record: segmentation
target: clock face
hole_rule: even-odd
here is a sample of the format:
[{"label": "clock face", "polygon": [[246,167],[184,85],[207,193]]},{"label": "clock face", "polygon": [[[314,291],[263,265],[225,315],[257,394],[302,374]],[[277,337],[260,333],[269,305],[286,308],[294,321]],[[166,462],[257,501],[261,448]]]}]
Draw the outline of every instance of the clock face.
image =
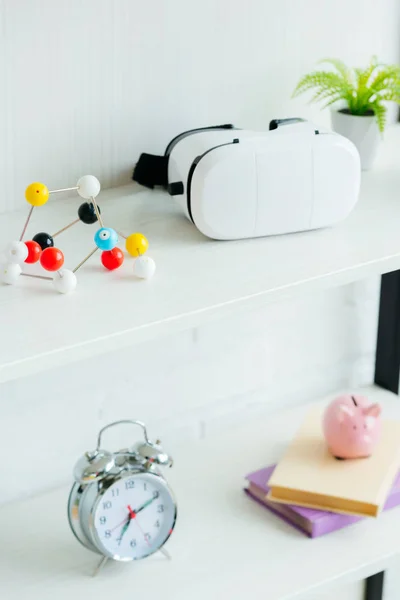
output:
[{"label": "clock face", "polygon": [[166,541],[172,532],[176,518],[176,507],[173,497],[164,480],[157,476],[147,473],[137,473],[120,479],[108,488],[98,501],[94,513],[94,526],[98,544],[102,547],[104,554],[118,560],[135,560],[143,558],[157,551]]}]

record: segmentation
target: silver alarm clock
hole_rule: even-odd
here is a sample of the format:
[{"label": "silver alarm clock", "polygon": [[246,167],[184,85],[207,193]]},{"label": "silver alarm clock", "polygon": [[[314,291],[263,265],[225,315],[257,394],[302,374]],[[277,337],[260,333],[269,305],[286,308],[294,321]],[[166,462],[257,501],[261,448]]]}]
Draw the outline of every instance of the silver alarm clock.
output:
[{"label": "silver alarm clock", "polygon": [[[163,450],[158,439],[154,444],[149,440],[145,426],[141,421],[124,420],[111,423],[99,431],[96,450],[86,452],[76,465],[74,471],[75,482],[72,487],[68,503],[68,516],[71,529],[80,543],[90,550],[103,556],[100,567],[109,559],[120,561],[131,561],[145,558],[158,551],[170,557],[163,547],[174,529],[177,515],[177,505],[172,491],[161,474],[159,466],[170,467],[174,461]],[[111,452],[101,448],[102,434],[111,427],[123,424],[134,424],[142,429],[144,440],[128,449]]]}]

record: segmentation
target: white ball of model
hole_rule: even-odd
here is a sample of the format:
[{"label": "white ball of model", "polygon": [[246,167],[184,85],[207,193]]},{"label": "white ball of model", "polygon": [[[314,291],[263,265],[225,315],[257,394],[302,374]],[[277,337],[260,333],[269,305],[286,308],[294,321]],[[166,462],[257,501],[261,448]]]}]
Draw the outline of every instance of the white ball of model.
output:
[{"label": "white ball of model", "polygon": [[7,260],[13,263],[19,264],[24,262],[28,256],[28,249],[25,243],[18,241],[13,241],[7,245],[5,252],[5,257],[6,255]]},{"label": "white ball of model", "polygon": [[21,266],[17,263],[9,263],[1,266],[0,273],[0,282],[10,285],[14,285],[17,281],[22,271]]},{"label": "white ball of model", "polygon": [[85,199],[96,198],[100,191],[101,187],[99,180],[95,177],[91,175],[85,175],[80,178],[77,183],[77,191],[80,196]]},{"label": "white ball of model", "polygon": [[56,273],[53,280],[53,285],[57,292],[64,294],[67,294],[75,290],[77,283],[77,279],[75,274],[71,270],[67,269],[62,269]]},{"label": "white ball of model", "polygon": [[155,262],[152,258],[145,256],[140,256],[134,261],[133,268],[133,272],[136,277],[144,279],[150,279],[154,275],[156,268]]}]

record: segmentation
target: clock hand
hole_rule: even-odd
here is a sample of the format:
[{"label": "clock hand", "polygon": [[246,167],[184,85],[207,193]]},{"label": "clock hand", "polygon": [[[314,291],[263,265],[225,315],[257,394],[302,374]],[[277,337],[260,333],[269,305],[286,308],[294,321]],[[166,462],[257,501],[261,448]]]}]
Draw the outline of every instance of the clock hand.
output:
[{"label": "clock hand", "polygon": [[122,525],[129,525],[130,522],[133,517],[134,519],[136,515],[135,513],[131,508],[129,504],[128,507],[127,506],[129,513],[127,517],[126,517],[119,523],[111,529],[109,530],[112,532],[119,528]]},{"label": "clock hand", "polygon": [[130,519],[134,519],[136,516],[136,511],[133,510],[130,505],[127,506],[129,513],[129,517]]},{"label": "clock hand", "polygon": [[[139,508],[134,511],[131,512],[136,516],[136,514],[140,512],[144,509],[151,504],[153,503],[156,498],[151,498],[142,505]],[[134,518],[133,516],[132,518]]]},{"label": "clock hand", "polygon": [[130,518],[129,522],[134,519],[146,542],[149,547],[151,547],[151,545],[148,540],[146,535],[139,523],[138,519],[137,518],[137,512],[138,512],[150,504],[154,499],[152,497],[152,499],[148,501],[141,506],[137,511],[133,511],[130,505],[128,505],[128,509],[130,514]]},{"label": "clock hand", "polygon": [[136,518],[136,513],[132,509],[130,505],[127,506],[129,513],[129,514],[126,521],[124,520],[121,524],[120,522],[119,527],[123,522],[124,524],[120,534],[118,538],[118,545],[122,545],[121,544],[123,537],[128,529],[132,519]]},{"label": "clock hand", "polygon": [[[119,527],[127,522],[127,518],[125,517],[123,521],[122,521],[110,530],[112,533],[115,529],[119,528]],[[130,516],[128,516],[129,522],[130,520]]]},{"label": "clock hand", "polygon": [[143,510],[153,502],[157,498],[151,498],[138,508],[137,510],[133,510],[130,505],[127,506],[129,513],[128,517],[124,518],[124,519],[109,531],[113,532],[116,528],[117,529],[122,525],[124,526],[121,532],[120,539],[127,530],[131,520],[136,518],[137,513],[141,512]]},{"label": "clock hand", "polygon": [[122,545],[121,544],[123,537],[128,529],[131,522],[131,517],[129,516],[128,520],[123,527],[121,531],[120,535],[118,539],[118,545]]},{"label": "clock hand", "polygon": [[151,545],[145,533],[139,523],[137,518],[136,517],[135,522],[143,535],[144,538],[148,546],[151,547]]}]

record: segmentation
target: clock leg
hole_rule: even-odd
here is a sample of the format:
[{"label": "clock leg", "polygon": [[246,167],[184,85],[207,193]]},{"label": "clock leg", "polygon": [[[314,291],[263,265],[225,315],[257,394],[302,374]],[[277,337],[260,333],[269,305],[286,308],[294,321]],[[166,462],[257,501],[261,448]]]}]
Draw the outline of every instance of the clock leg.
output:
[{"label": "clock leg", "polygon": [[162,548],[160,548],[159,551],[160,552],[169,560],[171,560],[171,556],[166,549]]},{"label": "clock leg", "polygon": [[97,575],[104,566],[109,559],[107,558],[109,557],[103,557],[99,562],[94,571],[92,575],[94,577]]}]

